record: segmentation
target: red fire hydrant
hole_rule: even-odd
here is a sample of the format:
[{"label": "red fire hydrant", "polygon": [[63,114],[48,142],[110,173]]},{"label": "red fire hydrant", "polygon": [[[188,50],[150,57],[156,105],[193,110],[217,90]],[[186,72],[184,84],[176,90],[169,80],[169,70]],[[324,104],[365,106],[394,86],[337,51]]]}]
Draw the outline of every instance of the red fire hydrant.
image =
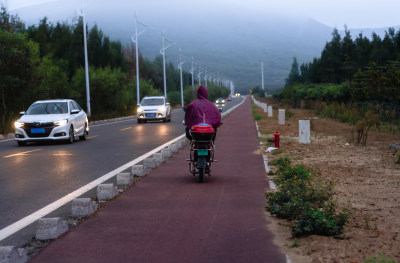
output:
[{"label": "red fire hydrant", "polygon": [[280,134],[279,132],[275,132],[274,134],[274,138],[271,140],[275,143],[275,147],[278,148],[279,148],[279,144],[280,138],[279,139]]}]

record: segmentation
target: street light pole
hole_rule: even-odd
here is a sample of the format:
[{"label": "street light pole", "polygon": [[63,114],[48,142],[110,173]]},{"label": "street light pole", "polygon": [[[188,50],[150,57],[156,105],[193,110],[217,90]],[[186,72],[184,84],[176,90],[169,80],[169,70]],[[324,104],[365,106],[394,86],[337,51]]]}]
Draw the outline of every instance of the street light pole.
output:
[{"label": "street light pole", "polygon": [[198,70],[199,68],[198,77],[199,86],[201,86],[201,68],[199,65]]},{"label": "street light pole", "polygon": [[261,63],[261,69],[262,83],[262,88],[264,92],[264,78],[263,69],[264,65],[262,61]]},{"label": "street light pole", "polygon": [[83,20],[83,24],[84,42],[84,48],[85,68],[85,73],[86,87],[87,107],[87,114],[90,118],[91,114],[90,97],[89,75],[89,70],[88,59],[87,46],[86,27],[85,15],[84,4],[84,0],[82,0],[82,8],[81,15]]},{"label": "street light pole", "polygon": [[[162,54],[163,58],[163,67],[164,85],[164,96],[167,101],[167,93],[166,78],[166,74],[165,57],[165,53],[166,49],[167,49],[175,43],[165,38],[165,31],[163,31],[162,40],[162,48],[160,52]],[[170,44],[167,46],[165,46],[165,41],[169,42]]]},{"label": "street light pole", "polygon": [[[148,26],[138,20],[136,11],[135,13],[135,38],[134,40],[132,36],[132,42],[136,43],[135,44],[136,58],[136,75],[137,93],[137,104],[141,103],[140,102],[140,90],[139,63],[139,49],[138,36],[139,36],[147,30]],[[138,27],[137,25],[138,23],[146,27],[146,29],[138,33]]]},{"label": "street light pole", "polygon": [[179,65],[180,73],[180,77],[181,93],[181,102],[182,108],[184,107],[184,103],[183,88],[183,84],[182,69],[182,65],[187,61],[183,61],[182,63],[182,58],[181,49],[179,49],[179,56],[180,60]]},{"label": "street light pole", "polygon": [[205,87],[207,87],[207,83],[208,85],[207,80],[207,68],[205,68],[205,73],[204,71],[205,75],[204,77],[205,79]]}]

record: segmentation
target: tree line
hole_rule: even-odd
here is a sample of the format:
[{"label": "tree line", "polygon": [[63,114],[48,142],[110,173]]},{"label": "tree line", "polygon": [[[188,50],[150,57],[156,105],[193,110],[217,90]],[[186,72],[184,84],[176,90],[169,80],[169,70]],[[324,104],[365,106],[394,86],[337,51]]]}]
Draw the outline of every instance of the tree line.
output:
[{"label": "tree line", "polygon": [[[54,25],[45,17],[38,24],[27,27],[18,16],[10,15],[3,6],[0,13],[0,133],[10,132],[12,128],[12,123],[18,118],[19,112],[27,109],[34,101],[42,99],[69,98],[74,99],[84,108],[86,104],[86,93],[84,65],[83,38],[83,20],[80,16],[71,24],[58,22]],[[89,63],[92,120],[110,117],[123,116],[135,114],[136,104],[136,58],[134,45],[123,47],[120,41],[113,41],[100,29],[95,25],[89,29],[86,25],[88,34],[87,39]],[[152,62],[139,54],[140,76],[140,97],[148,95],[163,95],[163,62],[160,54]],[[171,62],[166,64],[166,75],[168,91],[168,99],[173,105],[180,104],[180,77],[179,72]],[[183,71],[183,82],[185,89],[185,104],[189,103],[193,98],[191,83],[191,74]],[[210,99],[227,96],[229,91],[214,85],[209,85]]]},{"label": "tree line", "polygon": [[[327,42],[319,58],[314,58],[312,62],[303,63],[299,66],[296,58],[293,59],[292,68],[287,78],[284,90],[275,96],[278,97],[296,106],[305,105],[312,106],[318,101],[334,109],[330,114],[335,118],[342,113],[348,116],[342,120],[354,123],[368,111],[372,111],[379,116],[380,121],[390,122],[392,127],[393,122],[398,122],[400,114],[399,104],[400,98],[400,32],[390,27],[382,38],[375,33],[369,39],[361,33],[353,39],[347,27],[342,38],[337,29],[333,29],[331,41]],[[360,112],[352,117],[345,111]]]}]

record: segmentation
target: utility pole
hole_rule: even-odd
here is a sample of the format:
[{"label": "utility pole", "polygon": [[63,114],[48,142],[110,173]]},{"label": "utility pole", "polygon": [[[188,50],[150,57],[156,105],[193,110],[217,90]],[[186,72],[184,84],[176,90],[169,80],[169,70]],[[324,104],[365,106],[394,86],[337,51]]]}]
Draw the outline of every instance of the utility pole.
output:
[{"label": "utility pole", "polygon": [[181,93],[181,103],[183,109],[184,106],[183,85],[182,69],[182,65],[187,61],[183,61],[182,63],[182,58],[181,49],[179,49],[179,60],[180,58],[179,66],[178,66],[180,70],[180,77]]},{"label": "utility pole", "polygon": [[264,78],[263,69],[264,65],[262,61],[261,63],[261,69],[262,83],[262,88],[264,92]]},{"label": "utility pole", "polygon": [[90,118],[91,114],[90,97],[89,75],[89,68],[88,61],[87,46],[86,27],[85,14],[84,5],[85,7],[84,0],[82,0],[82,9],[80,15],[81,17],[82,15],[83,23],[84,43],[84,49],[85,69],[85,73],[86,87],[87,107],[87,114]]},{"label": "utility pole", "polygon": [[[136,11],[135,13],[135,40],[132,36],[132,42],[135,43],[136,59],[136,76],[137,94],[137,104],[141,103],[140,102],[140,90],[139,63],[139,49],[138,36],[139,36],[146,31],[147,31],[148,26],[138,20]],[[138,32],[138,23],[145,27],[146,27],[146,29],[140,32]]]},{"label": "utility pole", "polygon": [[[164,85],[164,96],[167,101],[167,93],[166,78],[166,74],[165,57],[165,52],[168,48],[174,44],[175,44],[174,42],[165,38],[165,30],[163,31],[162,40],[162,49],[160,51],[163,57],[163,67]],[[167,46],[165,46],[165,41],[169,42],[169,45]]]},{"label": "utility pole", "polygon": [[190,72],[192,76],[192,99],[194,99],[195,90],[194,85],[194,70],[197,68],[194,68],[194,60],[192,56],[191,61],[191,70]]}]

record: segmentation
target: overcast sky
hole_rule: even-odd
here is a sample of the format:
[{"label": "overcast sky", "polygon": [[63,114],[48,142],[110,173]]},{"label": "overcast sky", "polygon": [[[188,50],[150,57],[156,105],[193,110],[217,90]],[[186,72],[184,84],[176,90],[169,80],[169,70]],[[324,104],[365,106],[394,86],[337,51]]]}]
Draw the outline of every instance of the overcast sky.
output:
[{"label": "overcast sky", "polygon": [[[226,9],[233,10],[239,10],[242,12],[279,13],[289,15],[298,15],[313,18],[326,25],[340,29],[346,24],[348,28],[376,28],[400,25],[400,17],[399,13],[400,7],[400,0],[279,0],[203,0],[199,1],[187,0],[137,0],[139,6],[144,4],[156,7],[175,4],[187,7],[188,10],[202,8],[206,7],[215,10],[222,10]],[[48,2],[67,1],[71,2],[71,0],[0,0],[8,4],[8,9],[13,10],[18,9],[32,5]],[[107,0],[112,4],[117,2],[122,4],[124,1],[129,2],[132,6],[133,0],[115,0],[111,1]],[[98,2],[106,0],[86,0],[90,5],[94,5]]]}]

